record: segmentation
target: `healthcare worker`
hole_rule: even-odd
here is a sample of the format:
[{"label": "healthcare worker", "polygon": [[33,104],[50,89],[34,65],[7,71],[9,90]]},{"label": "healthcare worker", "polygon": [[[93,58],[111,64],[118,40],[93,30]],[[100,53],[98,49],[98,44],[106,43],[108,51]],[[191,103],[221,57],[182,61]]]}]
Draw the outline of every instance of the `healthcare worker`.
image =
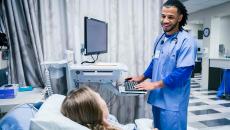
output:
[{"label": "healthcare worker", "polygon": [[[153,56],[151,62],[146,70],[143,75],[139,76],[130,77],[126,79],[132,81],[136,81],[140,83],[136,87],[137,89],[150,90],[148,99],[148,103],[152,105],[152,109],[154,122],[153,121],[154,127],[160,130],[187,130],[187,112],[189,100],[190,90],[190,79],[192,71],[194,67],[197,47],[196,46],[196,40],[185,31],[182,27],[186,25],[187,17],[187,11],[184,5],[180,1],[176,0],[167,0],[163,5],[161,12],[161,23],[164,33],[159,36],[156,40],[154,44],[153,52]],[[144,80],[150,78],[151,82]]]}]

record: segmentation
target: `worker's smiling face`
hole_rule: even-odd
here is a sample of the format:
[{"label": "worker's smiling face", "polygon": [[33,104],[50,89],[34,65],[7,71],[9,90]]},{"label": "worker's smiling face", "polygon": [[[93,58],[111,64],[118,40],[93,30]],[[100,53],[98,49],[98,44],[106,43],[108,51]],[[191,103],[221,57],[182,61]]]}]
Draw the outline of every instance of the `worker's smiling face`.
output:
[{"label": "worker's smiling face", "polygon": [[182,19],[183,15],[179,14],[177,8],[173,6],[169,6],[165,7],[165,5],[162,9],[161,20],[161,24],[164,31],[165,32],[170,35],[171,34],[172,34],[178,31],[179,29],[179,23]]}]

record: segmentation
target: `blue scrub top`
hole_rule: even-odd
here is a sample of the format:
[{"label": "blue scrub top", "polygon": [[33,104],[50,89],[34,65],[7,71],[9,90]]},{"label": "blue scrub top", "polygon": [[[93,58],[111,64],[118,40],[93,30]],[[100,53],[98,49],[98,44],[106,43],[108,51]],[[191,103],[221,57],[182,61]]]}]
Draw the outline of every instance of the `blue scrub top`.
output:
[{"label": "blue scrub top", "polygon": [[[172,73],[172,72],[175,68],[186,67],[195,65],[195,62],[197,46],[196,40],[192,37],[186,31],[182,30],[179,33],[167,39],[167,40],[163,42],[161,41],[165,39],[163,35],[163,37],[158,37],[155,43],[154,44],[156,47],[155,54],[158,50],[158,56],[154,56],[150,65],[151,69],[148,68],[146,71],[148,70],[152,70],[152,73],[150,77],[152,82],[162,80],[170,74]],[[190,90],[190,78],[189,78],[177,84],[177,86],[173,87],[165,86],[162,88],[157,89],[153,90],[150,91],[148,99],[148,103],[157,107],[168,110],[177,111],[183,110],[187,110],[189,100]]]}]

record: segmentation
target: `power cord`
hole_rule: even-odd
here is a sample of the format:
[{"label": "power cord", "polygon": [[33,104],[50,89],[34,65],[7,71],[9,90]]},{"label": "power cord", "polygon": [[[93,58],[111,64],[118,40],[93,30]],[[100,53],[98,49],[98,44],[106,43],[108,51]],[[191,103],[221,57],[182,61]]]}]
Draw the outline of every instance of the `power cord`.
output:
[{"label": "power cord", "polygon": [[99,55],[98,53],[96,58],[95,60],[92,54],[91,57],[93,60],[94,61],[85,61],[81,62],[81,64],[88,63],[95,63],[98,59]]}]

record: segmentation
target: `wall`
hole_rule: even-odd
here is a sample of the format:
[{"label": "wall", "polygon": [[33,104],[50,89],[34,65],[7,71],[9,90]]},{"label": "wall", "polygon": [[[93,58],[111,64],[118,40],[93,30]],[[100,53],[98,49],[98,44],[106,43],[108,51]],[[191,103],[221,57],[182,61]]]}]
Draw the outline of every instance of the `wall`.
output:
[{"label": "wall", "polygon": [[201,39],[198,39],[198,33],[198,30],[203,30],[203,24],[189,24],[185,26],[185,29],[190,31],[189,32],[196,40],[197,38],[198,40],[198,45],[196,46],[202,48],[203,44],[203,40]]},{"label": "wall", "polygon": [[220,43],[220,44],[224,44],[225,48],[225,51],[228,56],[230,55],[230,39],[229,35],[230,25],[230,15],[226,16],[225,16],[221,18],[221,22],[220,24],[221,28]]},{"label": "wall", "polygon": [[[211,57],[214,57],[218,54],[214,54],[213,56],[213,50],[215,53],[219,53],[216,50],[215,45],[213,44],[218,44],[216,43],[212,43],[217,39],[220,39],[224,37],[219,38],[222,34],[222,32],[219,33],[216,37],[216,35],[213,37],[216,39],[211,39],[213,38],[212,36],[213,32],[215,34],[217,34],[218,29],[220,29],[221,28],[221,32],[222,30],[223,28],[226,28],[226,25],[225,27],[220,27],[221,24],[220,21],[227,18],[224,17],[230,15],[230,2],[228,2],[226,3],[221,5],[206,9],[190,14],[189,17],[188,21],[191,23],[193,22],[197,22],[204,25],[203,26],[204,28],[206,27],[210,28],[210,36],[208,37],[204,37],[203,42],[204,47],[210,48],[208,52],[212,52],[212,54],[209,53],[210,58]],[[218,43],[219,44],[219,41]]]},{"label": "wall", "polygon": [[[222,29],[227,27],[222,27],[222,24],[225,23],[225,24],[228,23],[229,25],[229,22],[222,19],[225,19],[225,16],[229,16],[230,14],[230,2],[228,2],[223,4],[206,9],[195,12],[189,15],[188,23],[196,23],[203,24],[203,28],[207,28],[206,27],[210,28],[210,34],[208,37],[204,37],[203,40],[203,47],[205,48],[205,52],[203,56],[202,63],[202,77],[201,86],[205,89],[209,88],[208,87],[209,64],[209,58],[215,58],[219,56],[218,49],[220,43],[226,41],[226,40],[222,38],[226,35],[223,35],[224,32],[227,36],[229,32],[226,32],[230,29]],[[228,47],[229,48],[230,44]]]}]

